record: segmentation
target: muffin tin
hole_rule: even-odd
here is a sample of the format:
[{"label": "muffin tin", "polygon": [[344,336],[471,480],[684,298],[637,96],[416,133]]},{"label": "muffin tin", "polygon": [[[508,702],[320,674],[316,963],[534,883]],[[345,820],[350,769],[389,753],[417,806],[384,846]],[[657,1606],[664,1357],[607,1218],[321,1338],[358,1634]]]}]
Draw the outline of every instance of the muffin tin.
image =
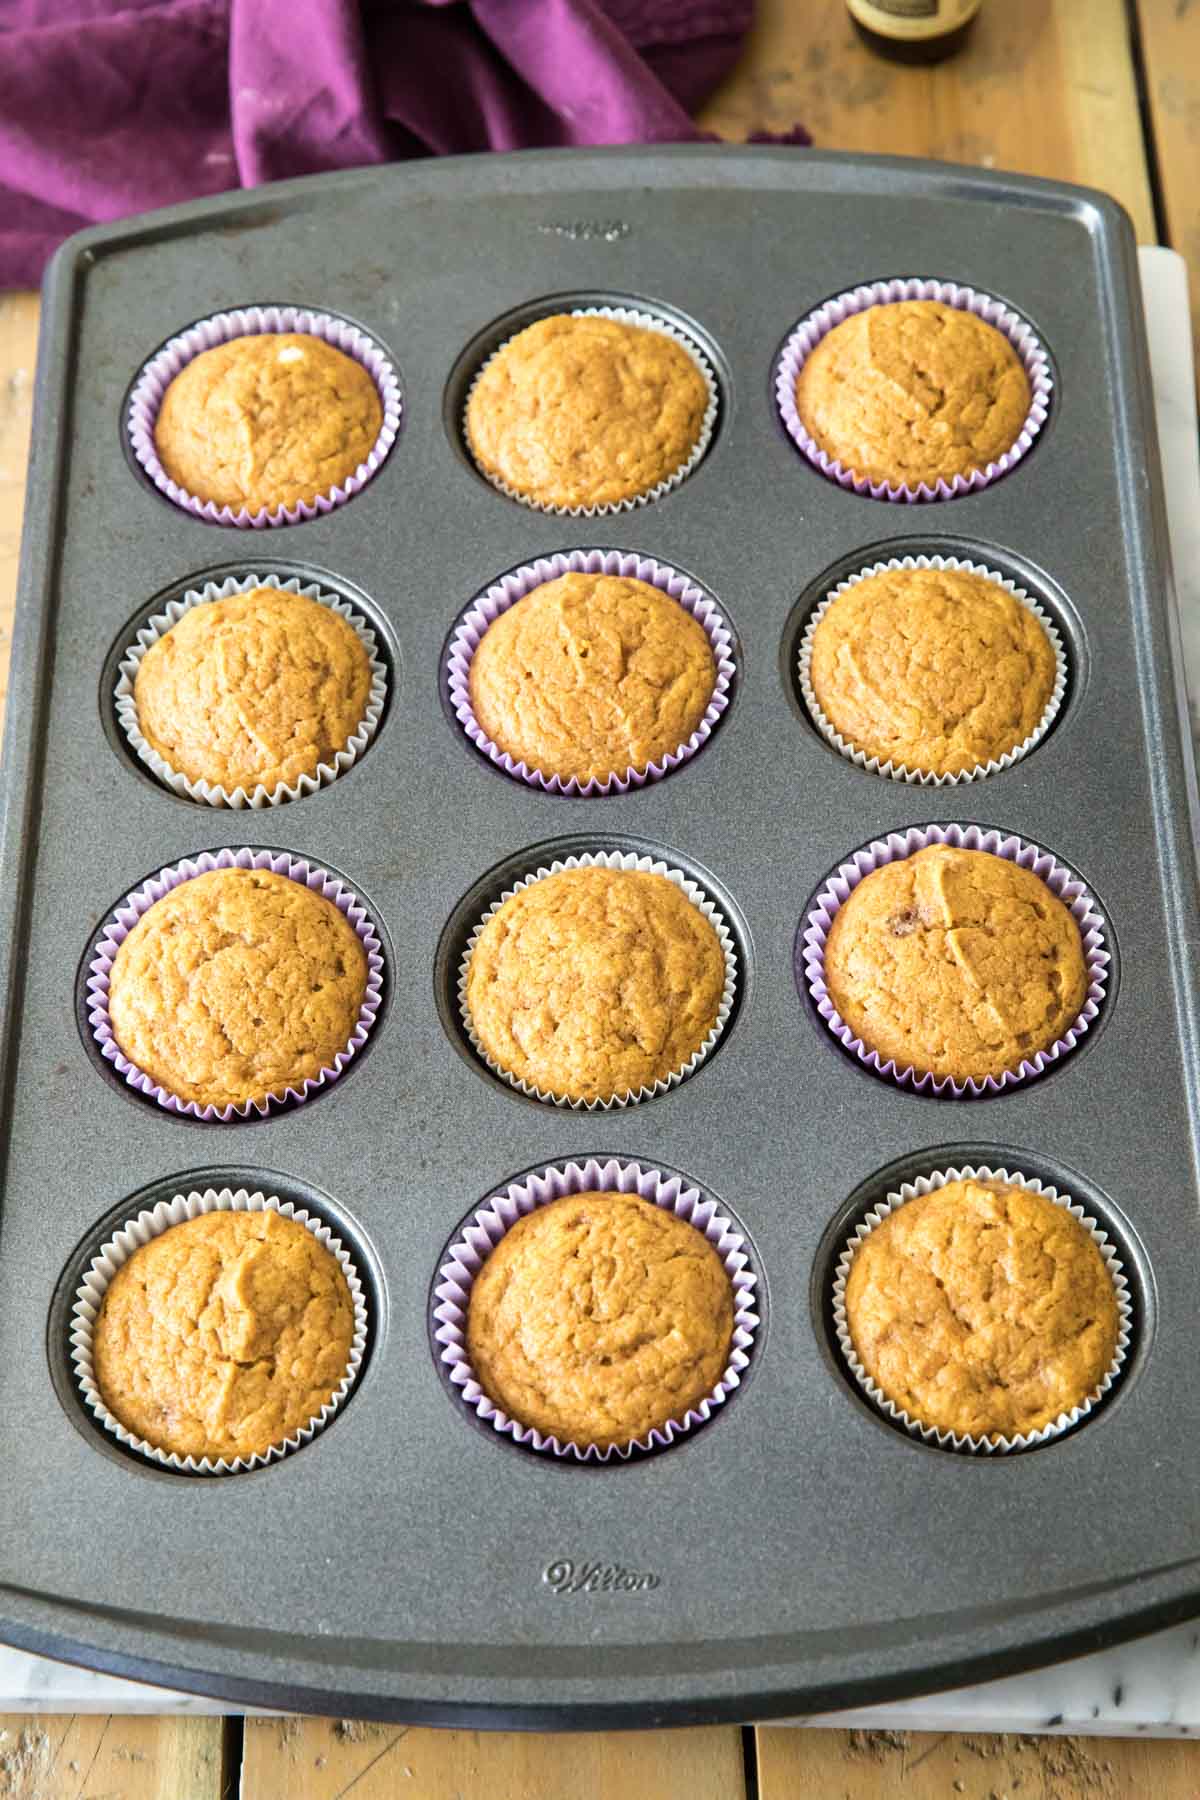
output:
[{"label": "muffin tin", "polygon": [[[442,1723],[581,1727],[763,1717],[876,1700],[1044,1662],[1200,1610],[1195,1514],[1200,1408],[1194,1349],[1200,1266],[1196,1196],[1199,912],[1191,751],[1182,735],[1166,537],[1132,237],[1117,206],[1082,189],[899,161],[722,147],[461,159],[329,176],[183,207],[72,239],[48,279],[7,743],[0,933],[6,1168],[0,1223],[0,1638],[34,1650],[244,1703]],[[439,1357],[437,1271],[479,1207],[541,1168],[628,1158],[694,1185],[742,1233],[761,1318],[737,1390],[680,1441],[599,1466],[544,1456],[497,1433],[457,1396]],[[833,1332],[832,1270],[853,1226],[889,1192],[938,1168],[979,1163],[1018,1170],[1070,1194],[1108,1233],[1129,1277],[1133,1315],[1127,1362],[1111,1392],[1075,1430],[1026,1453],[981,1458],[915,1442],[852,1388]],[[165,1199],[210,1187],[261,1189],[328,1222],[362,1274],[369,1326],[359,1381],[321,1435],[269,1467],[222,1477],[156,1468],[103,1433],[82,1402],[70,1364],[71,1304],[84,1271],[111,1230]],[[951,821],[1020,835],[1078,874],[1098,903],[1112,960],[1100,1013],[1069,1055],[1004,1095],[959,1100],[904,1091],[848,1057],[819,1018],[793,963],[807,908],[837,866],[887,833]],[[89,1036],[85,982],[97,938],[116,901],[166,864],[250,843],[342,875],[380,927],[384,1004],[364,1050],[322,1095],[242,1123],[175,1117],[115,1078]],[[557,858],[602,851],[659,857],[705,889],[731,927],[740,975],[732,1012],[714,1052],[675,1090],[610,1112],[573,1111],[518,1094],[478,1061],[456,1010],[457,969],[472,926],[512,880]],[[491,765],[459,726],[447,690],[446,643],[463,610],[509,569],[573,548],[653,556],[711,593],[733,635],[736,669],[720,728],[665,779],[597,798],[548,793]],[[111,699],[120,657],[145,619],[189,588],[263,567],[340,594],[374,627],[390,677],[386,712],[367,754],[328,786],[264,813],[200,806],[167,790],[128,750]],[[858,769],[822,741],[799,696],[796,653],[808,613],[840,578],[873,562],[916,553],[964,556],[1017,581],[1051,616],[1066,645],[1070,680],[1053,732],[1012,768],[960,786],[913,788]],[[887,504],[828,482],[789,440],[774,402],[776,357],[798,320],[858,282],[909,275],[961,280],[1017,309],[1049,351],[1055,381],[1048,419],[1018,466],[980,491],[926,504]],[[327,308],[378,340],[401,380],[402,428],[369,485],[330,513],[264,534],[201,521],[156,492],[128,450],[123,414],[142,363],[172,334],[217,310],[268,303]],[[470,376],[499,341],[542,312],[605,304],[649,307],[695,337],[717,373],[721,405],[708,454],[676,491],[631,513],[593,520],[538,515],[494,491],[473,469],[458,428]]]}]

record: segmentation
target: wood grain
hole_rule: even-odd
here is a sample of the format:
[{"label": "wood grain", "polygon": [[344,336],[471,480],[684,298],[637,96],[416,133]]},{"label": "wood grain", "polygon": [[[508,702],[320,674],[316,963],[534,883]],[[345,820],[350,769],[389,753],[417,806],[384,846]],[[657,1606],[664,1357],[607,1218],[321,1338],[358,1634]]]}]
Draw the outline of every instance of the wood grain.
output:
[{"label": "wood grain", "polygon": [[221,1719],[132,1717],[118,1719],[99,1715],[35,1716],[0,1714],[0,1800],[224,1800],[233,1793],[233,1773],[224,1766],[225,1725]]},{"label": "wood grain", "polygon": [[246,1720],[240,1800],[338,1800],[353,1788],[354,1800],[746,1800],[740,1730],[720,1727],[672,1732],[542,1735],[430,1730],[326,1719]]},{"label": "wood grain", "polygon": [[780,132],[802,122],[820,147],[928,157],[1083,182],[1112,192],[1130,211],[1140,242],[1155,242],[1154,216],[1123,0],[987,0],[966,48],[949,63],[930,69],[900,67],[876,57],[856,36],[842,0],[762,0],[741,62],[699,115],[704,127],[736,140],[759,128]]},{"label": "wood grain", "polygon": [[1139,0],[1138,12],[1147,96],[1156,152],[1167,240],[1189,263],[1194,342],[1200,344],[1200,80],[1200,0]]},{"label": "wood grain", "polygon": [[31,417],[39,303],[37,294],[28,293],[0,294],[0,722],[3,718],[11,643],[21,525]]}]

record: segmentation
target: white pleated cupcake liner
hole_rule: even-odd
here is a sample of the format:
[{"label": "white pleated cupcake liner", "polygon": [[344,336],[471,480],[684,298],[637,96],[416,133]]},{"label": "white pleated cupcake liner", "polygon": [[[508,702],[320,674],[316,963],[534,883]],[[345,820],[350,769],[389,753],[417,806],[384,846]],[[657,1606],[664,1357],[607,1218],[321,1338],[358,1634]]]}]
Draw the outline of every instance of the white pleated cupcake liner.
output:
[{"label": "white pleated cupcake liner", "polygon": [[487,367],[513,342],[513,337],[506,338],[480,366],[472,380],[464,404],[461,424],[464,443],[477,470],[487,482],[508,498],[529,509],[555,517],[594,518],[628,512],[659,499],[679,486],[701,462],[710,444],[719,408],[719,393],[715,373],[697,343],[687,333],[664,318],[653,313],[625,307],[593,306],[570,309],[571,317],[600,317],[659,333],[673,341],[688,354],[704,381],[709,396],[697,438],[687,458],[678,468],[643,493],[605,504],[566,507],[540,502],[516,491],[499,477],[486,471],[474,456],[467,431],[467,412],[474,389]]},{"label": "white pleated cupcake liner", "polygon": [[[937,1447],[972,1454],[993,1455],[1028,1449],[1052,1441],[1089,1416],[1113,1385],[1128,1356],[1133,1324],[1132,1297],[1121,1259],[1104,1229],[1069,1195],[1024,1174],[980,1165],[935,1171],[888,1193],[885,1199],[867,1213],[845,1245],[836,1266],[832,1298],[836,1339],[858,1386],[881,1412],[899,1424],[911,1435]],[[1101,1255],[1113,1285],[1118,1312],[1118,1336],[1112,1362],[1099,1382],[1079,1403],[1037,1431],[997,1438],[977,1437],[925,1425],[891,1401],[865,1369],[857,1355],[846,1316],[845,1289],[853,1259],[862,1243],[882,1221],[910,1200],[960,1180],[995,1181],[1028,1189],[1068,1211],[1090,1235]]]},{"label": "white pleated cupcake liner", "polygon": [[[457,992],[461,1020],[471,1046],[485,1065],[518,1093],[561,1108],[592,1111],[623,1107],[665,1094],[695,1072],[707,1058],[724,1031],[733,1006],[738,980],[737,952],[728,924],[705,890],[683,872],[647,855],[615,852],[595,852],[556,860],[515,881],[489,906],[472,931],[459,966]],[[476,1034],[467,999],[467,977],[475,946],[489,919],[517,893],[539,881],[568,869],[592,867],[657,874],[673,882],[715,930],[724,956],[725,976],[716,1019],[706,1038],[682,1067],[655,1081],[654,1086],[599,1099],[576,1099],[541,1089],[513,1075],[491,1057]]]},{"label": "white pleated cupcake liner", "polygon": [[[950,499],[982,489],[1014,467],[1027,453],[1048,415],[1053,384],[1048,355],[1030,324],[1005,304],[966,285],[934,279],[902,278],[862,284],[825,302],[797,325],[784,344],[776,369],[775,392],[779,411],[787,432],[810,462],[833,483],[874,499],[906,504]],[[1003,332],[1018,355],[1030,385],[1032,402],[1015,442],[986,468],[931,484],[870,482],[822,450],[800,419],[795,398],[796,382],[804,362],[829,331],[849,317],[873,306],[913,300],[934,301],[971,312]]]},{"label": "white pleated cupcake liner", "polygon": [[[199,804],[237,809],[273,807],[319,791],[353,766],[375,736],[387,699],[387,673],[373,628],[347,601],[315,584],[269,571],[208,582],[167,603],[163,612],[155,614],[140,628],[121,660],[114,698],[117,720],[136,755],[162,783],[177,794]],[[364,715],[349,738],[330,760],[319,764],[315,774],[301,773],[292,784],[282,782],[270,790],[260,783],[249,792],[241,785],[231,791],[202,779],[194,781],[171,767],[165,758],[146,741],[140,729],[134,689],[139,666],[146,652],[195,607],[251,591],[262,586],[303,596],[339,615],[350,625],[369,658],[371,682]]]},{"label": "white pleated cupcake liner", "polygon": [[[802,637],[799,655],[799,679],[802,696],[813,720],[821,734],[841,756],[863,770],[897,782],[936,787],[959,785],[998,773],[1024,758],[1042,741],[1060,712],[1068,680],[1068,664],[1061,636],[1047,612],[1019,584],[982,564],[951,556],[921,554],[877,562],[842,580],[826,595],[810,617]],[[1038,724],[1023,741],[1004,754],[968,770],[941,774],[882,759],[858,748],[835,728],[821,707],[811,681],[814,636],[823,617],[843,594],[870,577],[894,570],[906,571],[919,569],[967,572],[994,583],[1013,596],[1042,625],[1055,656],[1056,672],[1052,691]]]},{"label": "white pleated cupcake liner", "polygon": [[[635,553],[594,549],[566,552],[536,559],[497,579],[472,605],[453,635],[445,666],[450,700],[460,724],[471,742],[506,774],[551,793],[585,798],[624,792],[658,780],[695,754],[704,745],[729,702],[729,691],[735,671],[732,634],[714,600],[703,589],[670,566]],[[479,724],[470,697],[470,669],[476,652],[489,627],[514,604],[539,587],[570,572],[635,578],[665,593],[704,628],[716,662],[716,683],[703,717],[689,738],[656,762],[581,784],[578,778],[546,774],[501,750]]]},{"label": "white pleated cupcake liner", "polygon": [[[336,1414],[356,1380],[363,1361],[368,1329],[366,1301],[358,1272],[343,1244],[323,1221],[288,1201],[256,1191],[207,1188],[177,1195],[127,1221],[95,1254],[75,1295],[70,1336],[72,1365],[83,1400],[97,1421],[122,1445],[169,1469],[195,1475],[225,1475],[265,1467],[312,1440]],[[93,1333],[104,1295],[119,1269],[144,1245],[181,1223],[216,1211],[257,1212],[271,1210],[302,1225],[338,1261],[349,1287],[354,1313],[354,1331],[345,1375],[318,1414],[299,1430],[266,1451],[232,1459],[185,1456],[162,1450],[131,1432],[109,1410],[101,1394],[93,1371]]]},{"label": "white pleated cupcake liner", "polygon": [[[132,391],[126,423],[134,456],[154,485],[177,505],[209,523],[242,528],[274,527],[295,524],[330,512],[362,490],[383,463],[397,436],[403,407],[398,376],[383,348],[357,326],[332,314],[294,307],[272,305],[241,308],[204,318],[170,339],[144,366]],[[153,432],[167,387],[186,365],[204,351],[243,336],[283,333],[311,334],[352,357],[372,376],[379,393],[384,416],[376,441],[364,462],[345,480],[309,502],[251,511],[222,506],[191,493],[169,477],[158,455]]]},{"label": "white pleated cupcake liner", "polygon": [[[532,1450],[583,1463],[621,1461],[666,1448],[707,1421],[738,1387],[749,1361],[759,1320],[756,1295],[757,1282],[742,1234],[696,1186],[630,1159],[560,1163],[513,1183],[479,1208],[448,1251],[434,1290],[433,1333],[445,1371],[465,1403],[497,1432]],[[561,1440],[511,1418],[481,1389],[467,1351],[467,1320],[471,1289],[488,1256],[517,1221],[560,1197],[592,1191],[635,1194],[696,1227],[717,1251],[733,1288],[735,1315],[729,1358],[718,1384],[696,1406],[628,1444],[603,1447]]]},{"label": "white pleated cupcake liner", "polygon": [[[803,975],[818,1012],[839,1043],[864,1066],[912,1092],[959,1100],[1001,1093],[1044,1072],[1072,1050],[1097,1017],[1103,1003],[1111,958],[1106,943],[1104,921],[1096,902],[1082,881],[1038,846],[1013,835],[973,825],[917,826],[872,842],[839,867],[822,888],[808,914],[802,939]],[[1080,929],[1088,983],[1084,1006],[1070,1027],[1053,1044],[997,1077],[956,1079],[902,1066],[870,1049],[841,1018],[829,994],[824,975],[825,945],[834,916],[860,882],[876,869],[908,857],[935,843],[993,854],[1032,871],[1067,908]]]},{"label": "white pleated cupcake liner", "polygon": [[[265,1114],[287,1103],[301,1103],[312,1094],[336,1081],[369,1037],[382,1001],[383,953],[379,934],[358,896],[339,878],[318,866],[286,853],[244,847],[202,853],[165,867],[122,900],[102,929],[90,961],[87,984],[89,1024],[101,1053],[132,1088],[166,1110],[190,1118],[228,1122]],[[345,1048],[314,1077],[258,1100],[220,1107],[179,1099],[125,1056],[114,1036],[108,1001],[111,970],[119,948],[140,918],[168,892],[201,874],[233,868],[267,870],[297,882],[332,902],[352,925],[367,955],[367,985],[354,1028]]]}]

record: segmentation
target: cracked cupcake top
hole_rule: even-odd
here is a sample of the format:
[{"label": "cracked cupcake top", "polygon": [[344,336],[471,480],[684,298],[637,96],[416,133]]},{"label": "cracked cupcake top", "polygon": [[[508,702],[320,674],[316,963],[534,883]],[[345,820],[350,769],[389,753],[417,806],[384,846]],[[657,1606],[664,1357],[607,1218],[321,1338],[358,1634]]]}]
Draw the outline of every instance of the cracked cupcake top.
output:
[{"label": "cracked cupcake top", "polygon": [[672,881],[658,873],[590,867],[563,870],[531,883],[505,900],[481,928],[468,965],[465,999],[474,1032],[488,1055],[506,1072],[546,1093],[574,1100],[608,1099],[651,1087],[685,1065],[715,1026],[724,986],[725,966],[721,943],[711,923]]},{"label": "cracked cupcake top", "polygon": [[867,1048],[898,1067],[962,1081],[1000,1075],[1053,1044],[1078,1016],[1087,992],[1087,970],[1079,928],[1067,907],[1035,873],[991,853],[934,845],[872,871],[855,887],[833,918],[825,946],[824,977],[832,1001],[842,1019]]},{"label": "cracked cupcake top", "polygon": [[466,1345],[473,1370],[487,1395],[517,1422],[578,1445],[625,1445],[687,1412],[713,1390],[725,1369],[732,1339],[734,1309],[732,1285],[716,1252],[698,1228],[640,1197],[614,1192],[590,1192],[554,1200],[515,1223],[488,1257],[470,1291]]},{"label": "cracked cupcake top", "polygon": [[259,784],[271,791],[331,762],[364,720],[371,683],[370,657],[353,628],[340,614],[304,595],[261,587],[192,607],[150,647],[138,665],[134,688],[139,730],[173,771],[232,793],[240,787],[251,793]]},{"label": "cracked cupcake top", "polygon": [[1057,670],[1053,647],[1039,619],[999,582],[965,570],[887,569],[848,586],[821,617],[812,639],[811,682],[818,703],[835,730],[858,751],[917,771],[943,775],[972,770],[1019,748],[1037,727],[1052,696]]},{"label": "cracked cupcake top", "polygon": [[685,465],[699,439],[709,399],[708,387],[695,361],[680,344],[661,331],[598,316],[559,314],[538,321],[515,335],[486,365],[471,388],[466,413],[466,436],[474,458],[484,472],[534,504],[560,508],[614,505],[649,491]]},{"label": "cracked cupcake top", "polygon": [[703,719],[716,682],[716,662],[705,629],[669,595],[638,579],[571,572],[532,590],[490,624],[470,662],[470,700],[479,724],[500,749],[543,775],[586,782],[642,770],[683,746]]},{"label": "cracked cupcake top", "polygon": [[795,400],[801,421],[819,447],[859,478],[875,483],[927,485],[985,468],[1015,444],[1029,410],[1032,390],[1019,358],[1004,334],[969,311],[939,302],[915,300],[873,305],[833,326],[807,357],[797,377]]},{"label": "cracked cupcake top", "polygon": [[898,1207],[867,1235],[853,1255],[845,1290],[846,1322],[858,1360],[886,1397],[924,1427],[992,1439],[1037,1431],[1089,1398],[1113,1362],[1119,1330],[1119,1311],[1113,1284],[1093,1237],[1064,1207],[1033,1191],[996,1180],[956,1180]]},{"label": "cracked cupcake top", "polygon": [[335,1257],[301,1224],[269,1208],[256,1212],[214,1211],[174,1226],[138,1248],[115,1275],[104,1295],[93,1334],[93,1367],[103,1402],[124,1427],[157,1449],[184,1457],[234,1459],[264,1453],[308,1425],[328,1402],[347,1371],[354,1331],[353,1303],[345,1277]]},{"label": "cracked cupcake top", "polygon": [[145,912],[119,947],[110,974],[108,1009],[114,1038],[127,1059],[180,1100],[221,1107],[263,1100],[316,1077],[349,1042],[367,988],[367,957],[354,928],[333,902],[299,882],[269,871],[231,868],[208,872],[179,883]]},{"label": "cracked cupcake top", "polygon": [[315,501],[354,474],[373,448],[383,422],[383,407],[373,378],[359,362],[319,337],[301,333],[263,333],[241,336],[197,354],[166,388],[154,428],[155,447],[166,474],[196,499],[253,513]]}]

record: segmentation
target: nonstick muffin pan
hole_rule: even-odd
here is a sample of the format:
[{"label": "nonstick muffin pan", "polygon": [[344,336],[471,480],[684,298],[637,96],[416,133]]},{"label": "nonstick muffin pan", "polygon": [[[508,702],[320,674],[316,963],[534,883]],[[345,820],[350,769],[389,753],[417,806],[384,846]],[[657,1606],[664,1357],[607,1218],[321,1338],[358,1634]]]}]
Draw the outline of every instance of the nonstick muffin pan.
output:
[{"label": "nonstick muffin pan", "polygon": [[[0,1636],[23,1647],[243,1703],[444,1723],[577,1727],[762,1717],[881,1699],[1045,1662],[1200,1611],[1200,1476],[1197,907],[1191,750],[1182,737],[1170,577],[1132,233],[1113,202],[1076,188],[926,165],[765,149],[692,148],[446,160],[289,183],[87,232],[63,248],[48,280],[7,743],[2,887],[4,1185],[0,1237]],[[479,1207],[541,1168],[627,1157],[698,1189],[744,1238],[760,1319],[739,1385],[703,1424],[654,1452],[585,1465],[511,1442],[460,1400],[438,1352],[437,1271]],[[973,1457],[909,1439],[852,1387],[834,1337],[829,1286],[845,1238],[888,1191],[938,1169],[979,1164],[1021,1171],[1072,1196],[1110,1235],[1130,1280],[1133,1336],[1115,1387],[1075,1430],[1022,1454]],[[322,1217],[346,1246],[365,1284],[369,1329],[359,1381],[321,1435],[268,1468],[214,1478],[170,1473],[121,1448],[81,1403],[70,1363],[70,1310],[81,1275],[112,1230],[164,1199],[209,1187],[260,1190]],[[950,824],[1016,835],[1079,876],[1101,913],[1110,961],[1102,1005],[1074,1048],[1008,1092],[966,1100],[907,1091],[855,1060],[828,1031],[797,972],[804,917],[831,873],[875,839]],[[293,855],[344,879],[376,922],[386,962],[377,1020],[339,1080],[262,1118],[211,1124],[171,1114],[125,1084],[89,1033],[87,965],[116,903],[169,863],[243,846]],[[710,1056],[671,1092],[609,1111],[556,1108],[513,1091],[474,1054],[457,1014],[457,967],[474,924],[509,885],[558,858],[603,852],[660,857],[707,893],[731,929],[739,971],[732,1012]],[[652,556],[711,595],[733,638],[731,700],[705,744],[661,780],[597,798],[548,793],[489,762],[457,722],[444,667],[456,623],[506,570],[576,548]],[[111,699],[122,656],[146,620],[189,589],[267,569],[342,597],[374,629],[389,676],[386,713],[357,763],[320,791],[259,812],[198,805],[161,785],[128,745]],[[856,768],[823,741],[800,699],[796,660],[808,613],[848,573],[906,553],[966,557],[1016,582],[1051,616],[1068,652],[1068,691],[1051,731],[1022,761],[981,781],[915,788]],[[1047,419],[1018,465],[979,491],[927,504],[892,504],[836,486],[788,438],[774,403],[775,360],[798,320],[854,285],[904,276],[966,283],[1018,312],[1048,351],[1054,385]],[[177,331],[229,307],[273,304],[317,308],[359,325],[394,364],[404,403],[396,442],[363,490],[321,517],[258,531],[203,522],[156,491],[127,447],[124,410],[142,364]],[[697,469],[664,499],[612,518],[548,517],[513,503],[477,475],[460,437],[461,406],[477,365],[523,322],[574,305],[635,305],[676,323],[702,347],[721,388],[714,440]]]}]

